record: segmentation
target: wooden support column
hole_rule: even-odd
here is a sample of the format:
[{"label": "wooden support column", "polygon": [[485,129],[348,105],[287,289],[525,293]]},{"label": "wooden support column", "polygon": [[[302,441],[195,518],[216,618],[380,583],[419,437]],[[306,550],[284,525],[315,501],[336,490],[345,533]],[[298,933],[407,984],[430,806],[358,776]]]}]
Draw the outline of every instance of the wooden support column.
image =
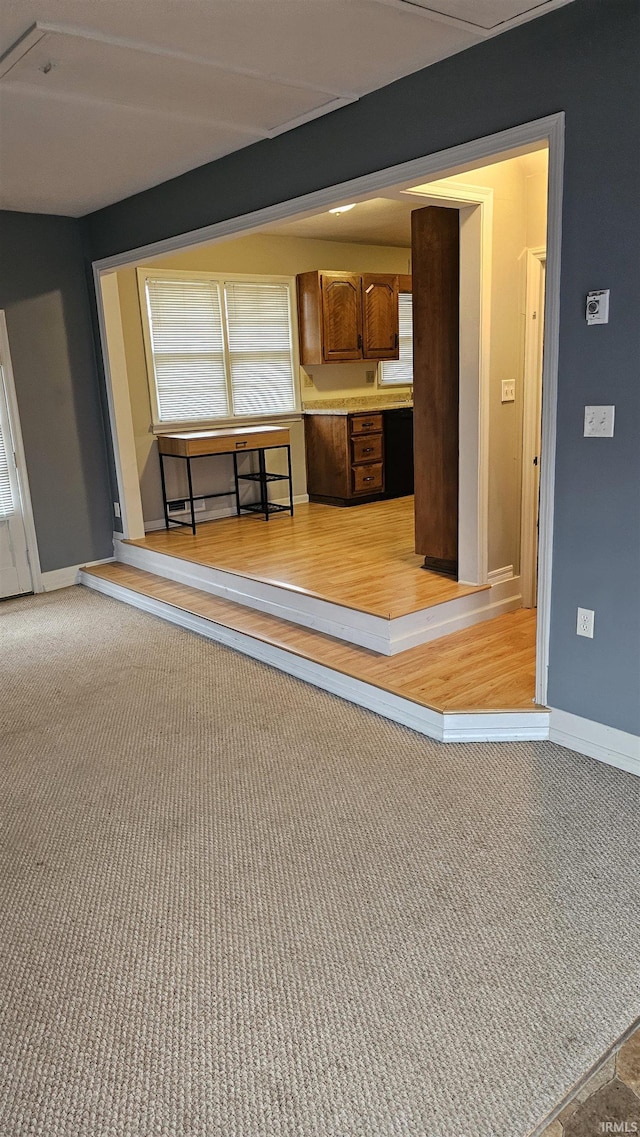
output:
[{"label": "wooden support column", "polygon": [[414,454],[415,486],[415,551],[424,557],[424,568],[457,577],[458,558],[459,366],[459,210],[432,206],[412,211],[413,346]]}]

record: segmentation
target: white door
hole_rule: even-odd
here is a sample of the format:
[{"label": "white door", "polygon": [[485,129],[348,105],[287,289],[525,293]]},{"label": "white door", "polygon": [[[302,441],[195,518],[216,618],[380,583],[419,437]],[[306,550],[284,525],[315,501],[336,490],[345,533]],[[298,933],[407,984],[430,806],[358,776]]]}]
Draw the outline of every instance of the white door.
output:
[{"label": "white door", "polygon": [[0,357],[0,599],[33,591],[27,547],[27,542],[16,459],[16,454],[9,415],[9,404],[5,366]]}]

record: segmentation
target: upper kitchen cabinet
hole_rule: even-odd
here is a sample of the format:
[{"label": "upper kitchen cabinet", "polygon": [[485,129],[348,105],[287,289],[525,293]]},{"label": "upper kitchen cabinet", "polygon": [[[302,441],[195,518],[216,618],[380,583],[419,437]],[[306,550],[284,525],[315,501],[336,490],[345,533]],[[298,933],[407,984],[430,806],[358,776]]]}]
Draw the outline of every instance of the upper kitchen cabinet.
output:
[{"label": "upper kitchen cabinet", "polygon": [[357,274],[317,271],[310,271],[297,276],[298,311],[301,364],[307,365],[364,360],[398,359],[398,277],[391,274]]}]

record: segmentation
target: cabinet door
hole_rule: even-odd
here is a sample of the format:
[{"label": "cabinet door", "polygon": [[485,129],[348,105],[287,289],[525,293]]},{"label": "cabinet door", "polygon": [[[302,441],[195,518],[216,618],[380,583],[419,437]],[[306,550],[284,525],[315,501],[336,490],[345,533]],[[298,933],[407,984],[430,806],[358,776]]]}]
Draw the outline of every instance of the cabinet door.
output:
[{"label": "cabinet door", "polygon": [[362,326],[360,292],[360,276],[345,274],[322,273],[321,280],[322,296],[323,344],[323,357],[325,362],[357,360],[362,358]]},{"label": "cabinet door", "polygon": [[397,276],[384,274],[362,274],[363,346],[363,358],[368,359],[399,359],[398,287]]}]

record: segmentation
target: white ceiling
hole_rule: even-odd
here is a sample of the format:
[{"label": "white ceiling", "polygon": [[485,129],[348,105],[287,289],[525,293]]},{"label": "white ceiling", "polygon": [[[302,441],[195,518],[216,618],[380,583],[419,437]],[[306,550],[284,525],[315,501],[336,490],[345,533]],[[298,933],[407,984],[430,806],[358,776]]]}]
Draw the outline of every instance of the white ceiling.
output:
[{"label": "white ceiling", "polygon": [[79,216],[352,101],[369,92],[571,0],[2,0],[0,23],[0,208]]},{"label": "white ceiling", "polygon": [[[400,186],[384,191],[383,195],[359,200],[348,213],[337,215],[327,210],[288,221],[272,223],[261,231],[276,235],[348,243],[385,246],[411,249],[411,212],[428,204],[428,182],[418,186]],[[548,174],[548,151],[545,145],[523,154],[508,155],[485,166],[475,166],[460,177],[460,171],[449,179],[439,177],[436,181],[440,187],[448,181],[483,187],[493,185],[495,174],[502,168],[518,168],[523,178]],[[420,194],[420,200],[410,195],[412,191]],[[434,204],[443,204],[439,197],[434,200]]]}]

